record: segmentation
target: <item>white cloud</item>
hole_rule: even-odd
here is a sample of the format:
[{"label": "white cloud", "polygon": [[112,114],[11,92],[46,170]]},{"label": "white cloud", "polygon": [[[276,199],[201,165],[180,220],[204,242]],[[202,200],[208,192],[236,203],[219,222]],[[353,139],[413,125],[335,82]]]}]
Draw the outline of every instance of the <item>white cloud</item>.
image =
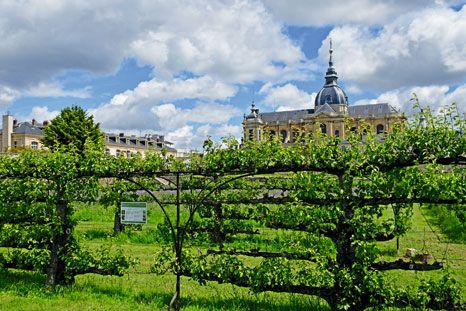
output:
[{"label": "white cloud", "polygon": [[[5,85],[19,89],[35,86],[68,69],[80,69],[102,74],[108,74],[117,70],[128,46],[128,41],[136,36],[141,25],[138,21],[147,19],[147,14],[139,14],[139,7],[138,3],[122,1],[114,1],[112,5],[103,0],[64,1],[56,0],[31,0],[27,1],[0,1],[0,38],[2,42],[2,48],[0,52],[0,85]],[[123,14],[126,20],[132,22],[122,22]]]},{"label": "white cloud", "polygon": [[262,103],[267,106],[276,108],[275,111],[281,111],[303,109],[310,109],[314,107],[314,104],[316,93],[310,94],[297,88],[295,85],[289,83],[285,85],[277,87],[273,87],[269,84],[264,85],[259,92],[259,94],[267,94]]},{"label": "white cloud", "polygon": [[23,121],[29,121],[33,119],[37,120],[38,122],[42,122],[46,120],[50,121],[51,120],[55,118],[60,112],[58,111],[49,111],[47,106],[36,106],[34,107],[33,107],[31,112],[28,116],[23,118],[21,117],[19,118]]},{"label": "white cloud", "polygon": [[461,1],[412,0],[408,1],[404,0],[394,0],[390,1],[380,0],[351,0],[339,1],[317,0],[289,0],[285,1],[281,0],[263,0],[266,6],[279,18],[283,21],[290,24],[319,26],[330,25],[339,25],[347,23],[355,23],[365,25],[380,25],[390,21],[400,15],[408,11],[419,10],[428,7],[435,7],[461,3]]},{"label": "white cloud", "polygon": [[30,88],[22,94],[26,96],[39,97],[65,97],[86,98],[90,98],[91,96],[89,92],[91,88],[90,86],[85,88],[80,89],[68,90],[64,90],[62,85],[56,82],[50,83],[42,82],[35,86]]},{"label": "white cloud", "polygon": [[227,125],[223,125],[218,127],[213,127],[208,124],[201,126],[196,129],[192,126],[187,125],[177,129],[177,130],[170,132],[166,135],[167,140],[173,142],[178,150],[182,150],[199,149],[202,145],[205,140],[210,136],[217,141],[222,137],[225,137],[231,135],[238,137],[240,136],[242,129],[240,126]]},{"label": "white cloud", "polygon": [[461,111],[466,112],[466,84],[464,84],[451,91],[449,86],[445,85],[438,85],[423,87],[402,88],[383,93],[375,99],[367,100],[360,100],[355,103],[355,105],[365,104],[388,103],[409,115],[413,113],[413,102],[411,99],[416,95],[422,107],[426,107],[429,106],[433,111],[437,111],[440,107],[449,105],[455,102]]},{"label": "white cloud", "polygon": [[11,88],[7,87],[1,87],[0,85],[0,106],[9,106],[20,94],[19,92]]},{"label": "white cloud", "polygon": [[[378,31],[368,27],[348,25],[334,28],[329,35],[333,39],[335,54],[335,65],[340,77],[359,87],[369,87],[379,90],[386,90],[420,85],[424,86],[456,82],[466,77],[466,31],[466,5],[458,12],[448,8],[440,7],[421,10],[417,12],[403,15],[391,23],[384,26]],[[326,40],[319,51],[321,61],[328,60],[328,44]]]},{"label": "white cloud", "polygon": [[209,104],[203,103],[199,103],[192,109],[184,109],[176,108],[174,104],[164,104],[152,107],[151,112],[158,118],[160,126],[165,130],[171,130],[184,125],[187,123],[202,123],[221,124],[227,122],[235,115],[240,114],[240,110],[229,105],[222,105],[213,103]]},{"label": "white cloud", "polygon": [[[207,122],[216,123],[226,121],[238,111],[234,107],[227,105],[219,105],[212,103],[216,100],[225,100],[235,94],[236,88],[220,82],[215,81],[208,76],[186,80],[176,79],[169,81],[164,81],[156,79],[140,83],[136,88],[114,96],[110,103],[105,104],[98,108],[89,110],[95,117],[97,122],[101,122],[103,128],[132,129],[154,129],[158,131],[175,128],[190,122]],[[184,99],[191,99],[212,102],[208,105],[203,103],[190,110],[181,110],[172,103]]]},{"label": "white cloud", "polygon": [[299,47],[295,46],[289,38],[281,32],[282,27],[263,6],[260,2],[252,0],[190,0],[130,1],[84,0],[80,1],[40,0],[22,1],[0,1],[0,37],[2,44],[0,51],[0,85],[22,89],[35,86],[69,69],[84,70],[99,74],[110,74],[117,71],[123,58],[129,56],[136,56],[142,64],[154,65],[157,74],[169,77],[183,69],[199,75],[207,75],[223,81],[242,82],[265,78],[276,78],[296,71],[297,67],[303,67],[300,62],[304,57]]},{"label": "white cloud", "polygon": [[295,75],[302,78],[299,68],[306,68],[300,61],[305,58],[299,47],[295,46],[289,38],[283,34],[281,24],[275,21],[270,13],[266,11],[260,2],[243,0],[231,1],[202,1],[177,1],[175,5],[183,8],[178,9],[171,7],[170,14],[158,17],[163,19],[163,23],[160,27],[151,29],[140,35],[139,39],[132,42],[131,50],[141,63],[153,65],[157,74],[164,76],[170,76],[182,70],[187,70],[198,75],[208,75],[221,81],[236,82],[246,82],[267,79],[276,79],[285,75]]}]

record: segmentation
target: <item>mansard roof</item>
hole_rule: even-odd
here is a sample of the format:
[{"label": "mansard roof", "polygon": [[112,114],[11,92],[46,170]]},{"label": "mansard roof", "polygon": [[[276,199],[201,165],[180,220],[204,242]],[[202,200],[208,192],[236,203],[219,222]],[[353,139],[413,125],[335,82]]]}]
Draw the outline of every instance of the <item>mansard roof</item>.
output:
[{"label": "mansard roof", "polygon": [[304,117],[314,113],[314,109],[305,109],[303,110],[295,110],[287,111],[271,112],[259,113],[259,116],[262,120],[264,123],[271,122],[281,121],[294,120],[303,119]]},{"label": "mansard roof", "polygon": [[41,136],[45,136],[45,135],[41,129],[39,127],[35,126],[28,122],[23,122],[13,129],[13,134],[28,134]]},{"label": "mansard roof", "polygon": [[[298,120],[311,117],[322,112],[331,113],[335,113],[335,111],[331,105],[325,104],[314,109],[294,110],[287,111],[271,112],[258,113],[258,117],[265,123],[271,123],[279,121]],[[387,103],[379,103],[377,104],[358,105],[352,106],[348,106],[348,114],[338,113],[339,117],[345,117],[343,116],[361,118],[369,117],[373,115],[385,115],[389,116],[400,112]]]},{"label": "mansard roof", "polygon": [[356,105],[352,106],[348,106],[348,114],[350,117],[354,117],[374,115],[380,115],[382,114],[387,115],[394,114],[398,112],[395,108],[387,103],[378,103],[376,104]]}]

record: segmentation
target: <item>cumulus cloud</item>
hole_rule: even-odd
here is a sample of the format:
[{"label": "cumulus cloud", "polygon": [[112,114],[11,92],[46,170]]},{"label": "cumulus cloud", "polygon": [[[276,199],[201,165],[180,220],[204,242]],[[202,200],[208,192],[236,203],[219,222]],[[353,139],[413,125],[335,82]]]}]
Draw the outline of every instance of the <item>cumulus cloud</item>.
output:
[{"label": "cumulus cloud", "polygon": [[281,111],[303,109],[310,109],[314,107],[314,103],[316,94],[315,92],[311,94],[297,88],[295,85],[289,83],[283,86],[272,87],[270,83],[263,86],[259,92],[259,94],[266,94],[265,98],[261,103],[267,106],[276,108],[275,111]]},{"label": "cumulus cloud", "polygon": [[0,86],[13,88],[19,91],[34,87],[70,69],[83,70],[98,74],[110,74],[117,71],[123,58],[130,56],[137,57],[140,63],[155,66],[156,75],[168,78],[184,70],[199,75],[208,75],[221,81],[238,82],[252,81],[263,78],[278,78],[284,75],[302,75],[302,61],[304,57],[299,47],[281,32],[281,24],[273,19],[271,15],[260,2],[249,0],[201,0],[197,1],[179,0],[146,1],[142,0],[129,1],[117,0],[110,3],[106,0],[61,1],[57,0],[29,0],[25,2],[5,1],[0,2],[0,37],[2,44],[0,51]]},{"label": "cumulus cloud", "polygon": [[172,130],[181,126],[187,123],[202,123],[221,124],[227,122],[235,115],[240,114],[240,110],[230,105],[222,105],[213,103],[209,104],[204,103],[200,103],[192,109],[184,109],[176,108],[175,105],[170,103],[171,104],[164,104],[152,107],[151,111],[157,118],[161,127],[165,130]]},{"label": "cumulus cloud", "polygon": [[[387,24],[377,31],[368,27],[351,25],[347,25],[334,28],[329,35],[333,39],[335,54],[335,62],[339,76],[359,87],[367,87],[384,91],[402,87],[435,85],[456,82],[466,77],[466,31],[466,5],[459,12],[455,11],[449,8],[443,7],[432,9],[426,9],[402,16],[391,23]],[[328,43],[324,42],[319,51],[320,58],[322,62],[328,58]]]},{"label": "cumulus cloud", "polygon": [[233,135],[238,137],[241,133],[242,129],[240,126],[224,125],[216,127],[207,124],[200,126],[196,129],[192,126],[186,125],[171,132],[166,135],[167,140],[174,142],[177,149],[182,150],[199,149],[208,136],[212,136],[214,139],[218,140],[222,137]]},{"label": "cumulus cloud", "polygon": [[64,90],[62,85],[56,82],[52,83],[41,82],[36,86],[30,88],[22,94],[26,96],[41,97],[68,97],[83,98],[87,98],[91,97],[89,92],[91,88],[90,86],[84,88],[78,89],[68,90]]},{"label": "cumulus cloud", "polygon": [[385,23],[408,11],[415,10],[419,10],[428,7],[453,5],[461,3],[461,1],[415,0],[406,1],[404,0],[394,0],[390,1],[380,0],[353,0],[339,1],[317,0],[290,0],[286,1],[278,0],[263,0],[266,6],[281,20],[290,24],[319,26],[332,25],[339,25],[347,23],[355,23],[365,25],[380,25]]},{"label": "cumulus cloud", "polygon": [[11,87],[0,86],[0,106],[9,106],[20,94],[17,90],[10,88]]},{"label": "cumulus cloud", "polygon": [[[234,95],[236,91],[235,87],[216,81],[209,77],[202,77],[183,80],[179,79],[174,79],[170,81],[163,81],[158,79],[142,82],[133,90],[129,90],[114,96],[110,102],[96,109],[89,110],[95,117],[96,121],[100,122],[103,128],[109,128],[126,130],[137,129],[143,130],[150,129],[158,131],[172,130],[178,127],[183,126],[189,122],[195,122],[200,123],[205,122],[218,123],[227,121],[234,115],[240,112],[232,106],[216,104],[214,100],[225,100]],[[176,107],[174,102],[185,99],[200,100],[193,109],[181,109]]]},{"label": "cumulus cloud", "polygon": [[19,119],[23,121],[29,121],[33,119],[37,120],[40,122],[42,122],[46,120],[51,120],[55,118],[60,112],[58,111],[49,111],[47,106],[34,106],[32,109],[30,114],[26,117],[20,117]]},{"label": "cumulus cloud", "polygon": [[221,81],[236,82],[247,82],[265,79],[275,79],[291,72],[297,75],[301,75],[299,68],[305,68],[301,62],[305,58],[299,47],[294,45],[290,39],[282,33],[282,27],[259,2],[242,0],[234,1],[202,1],[181,1],[175,2],[184,8],[178,10],[171,7],[170,14],[160,16],[163,20],[163,25],[156,29],[151,29],[141,35],[139,39],[132,42],[131,50],[142,64],[149,64],[154,66],[157,74],[164,76],[170,76],[182,70],[188,70],[197,75],[208,75]]},{"label": "cumulus cloud", "polygon": [[461,111],[466,112],[466,83],[453,90],[452,91],[448,85],[439,85],[420,87],[404,88],[390,91],[383,93],[375,99],[365,100],[360,100],[355,103],[356,105],[365,104],[388,103],[404,112],[408,115],[412,114],[414,112],[412,99],[415,93],[422,107],[426,107],[428,106],[434,111],[438,111],[440,107],[450,105],[455,102]]},{"label": "cumulus cloud", "polygon": [[[138,33],[139,23],[134,23],[140,18],[147,18],[144,14],[138,15],[139,7],[138,3],[122,1],[115,1],[112,6],[108,6],[108,1],[100,0],[69,1],[51,0],[44,1],[38,0],[25,1],[0,1],[0,36],[2,43],[2,48],[0,52],[0,84],[21,89],[34,86],[68,69],[81,69],[96,73],[105,74],[116,71],[128,46],[128,41]],[[122,22],[123,13],[126,20],[133,22]]]}]

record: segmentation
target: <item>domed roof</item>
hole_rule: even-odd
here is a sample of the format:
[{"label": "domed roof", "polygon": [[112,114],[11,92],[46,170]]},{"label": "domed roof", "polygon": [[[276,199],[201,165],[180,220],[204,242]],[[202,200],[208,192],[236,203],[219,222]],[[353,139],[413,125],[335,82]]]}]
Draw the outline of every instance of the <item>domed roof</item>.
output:
[{"label": "domed roof", "polygon": [[330,48],[329,52],[330,54],[329,67],[325,76],[326,82],[324,86],[318,93],[315,100],[315,107],[321,106],[327,104],[341,104],[348,105],[348,99],[344,91],[340,87],[337,83],[338,76],[333,65],[332,54],[333,53],[331,41],[330,42]]}]

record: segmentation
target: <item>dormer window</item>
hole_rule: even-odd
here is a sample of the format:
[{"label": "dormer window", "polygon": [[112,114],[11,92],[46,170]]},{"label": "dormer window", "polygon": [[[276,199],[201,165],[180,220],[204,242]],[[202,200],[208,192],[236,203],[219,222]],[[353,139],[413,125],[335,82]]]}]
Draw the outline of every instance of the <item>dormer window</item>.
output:
[{"label": "dormer window", "polygon": [[325,98],[325,103],[330,104],[332,103],[332,99],[331,95],[327,95]]}]

